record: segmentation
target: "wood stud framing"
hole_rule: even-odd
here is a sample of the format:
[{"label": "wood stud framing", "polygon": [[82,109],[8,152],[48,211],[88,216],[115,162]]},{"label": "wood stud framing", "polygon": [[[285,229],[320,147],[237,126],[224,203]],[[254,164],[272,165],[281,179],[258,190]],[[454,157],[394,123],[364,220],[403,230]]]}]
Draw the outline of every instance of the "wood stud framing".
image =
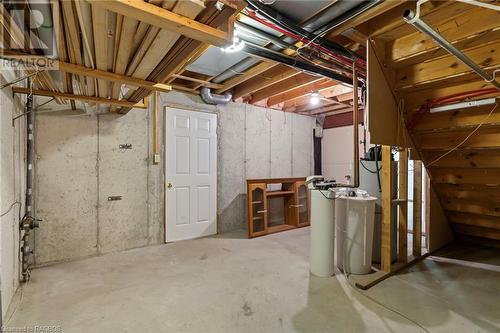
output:
[{"label": "wood stud framing", "polygon": [[393,222],[392,195],[392,181],[391,146],[382,146],[382,176],[381,174],[382,182],[381,186],[382,188],[382,196],[381,200],[382,210],[381,235],[381,270],[385,272],[391,272],[391,237],[395,236],[391,234],[391,226]]},{"label": "wood stud framing", "polygon": [[398,233],[399,237],[398,246],[398,261],[402,263],[407,263],[408,257],[407,251],[408,227],[408,157],[408,149],[402,149],[399,153],[399,162],[398,166],[399,182],[399,187],[398,185],[399,193],[398,198],[400,202],[398,206]]},{"label": "wood stud framing", "polygon": [[413,255],[417,257],[422,255],[422,161],[415,160],[413,164]]}]

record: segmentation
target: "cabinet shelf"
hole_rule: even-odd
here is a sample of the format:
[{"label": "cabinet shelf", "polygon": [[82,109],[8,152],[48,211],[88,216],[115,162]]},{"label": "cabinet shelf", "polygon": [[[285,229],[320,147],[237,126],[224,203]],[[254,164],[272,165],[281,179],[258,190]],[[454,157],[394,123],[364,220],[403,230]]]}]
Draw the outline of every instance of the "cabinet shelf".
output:
[{"label": "cabinet shelf", "polygon": [[295,194],[295,191],[270,191],[265,194],[269,197],[270,196],[278,196],[291,195]]}]

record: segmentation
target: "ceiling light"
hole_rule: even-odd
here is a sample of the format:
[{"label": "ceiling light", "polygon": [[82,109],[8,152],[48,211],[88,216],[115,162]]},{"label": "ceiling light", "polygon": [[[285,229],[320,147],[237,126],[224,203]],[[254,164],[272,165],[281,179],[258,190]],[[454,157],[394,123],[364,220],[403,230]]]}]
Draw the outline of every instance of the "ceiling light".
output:
[{"label": "ceiling light", "polygon": [[238,37],[234,36],[233,39],[233,43],[230,45],[220,49],[223,50],[221,51],[228,53],[232,53],[240,51],[244,48],[245,44],[245,42],[244,40],[240,40]]},{"label": "ceiling light", "polygon": [[318,105],[320,101],[320,96],[319,92],[315,91],[310,94],[310,104],[314,105]]}]

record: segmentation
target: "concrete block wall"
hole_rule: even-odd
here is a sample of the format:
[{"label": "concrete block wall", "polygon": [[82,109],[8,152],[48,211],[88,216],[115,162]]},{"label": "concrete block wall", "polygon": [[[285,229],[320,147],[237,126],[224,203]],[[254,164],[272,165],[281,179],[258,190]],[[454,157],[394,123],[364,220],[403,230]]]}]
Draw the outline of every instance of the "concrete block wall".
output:
[{"label": "concrete block wall", "polygon": [[[147,110],[134,109],[125,115],[98,115],[62,116],[51,114],[37,114],[35,127],[36,171],[35,207],[37,216],[44,219],[44,225],[35,233],[36,261],[38,265],[80,258],[154,244],[161,244],[164,240],[164,148],[162,144],[162,162],[158,165],[151,164],[151,115]],[[159,96],[162,107],[174,107],[191,110],[218,113],[218,232],[221,233],[246,227],[246,178],[306,176],[312,172],[312,129],[315,119],[238,103],[230,103],[224,106],[205,105],[198,96],[173,92]],[[164,142],[163,112],[160,112],[160,141]],[[121,150],[117,147],[123,143],[133,144],[131,150]],[[108,196],[122,195],[121,201],[108,201]]]},{"label": "concrete block wall", "polygon": [[[26,99],[13,98],[11,88],[6,88],[0,91],[0,154],[1,158],[0,169],[0,215],[0,240],[0,276],[2,315],[4,317],[13,296],[19,284],[20,270],[18,258],[19,252],[19,209],[21,205],[21,216],[25,214],[25,189],[26,166],[25,162],[26,118],[22,117],[14,121],[13,125],[12,118],[24,112],[22,102]],[[11,80],[14,76],[10,76],[5,80],[3,76],[0,81],[4,83]],[[19,202],[10,209],[9,209],[14,202]]]}]

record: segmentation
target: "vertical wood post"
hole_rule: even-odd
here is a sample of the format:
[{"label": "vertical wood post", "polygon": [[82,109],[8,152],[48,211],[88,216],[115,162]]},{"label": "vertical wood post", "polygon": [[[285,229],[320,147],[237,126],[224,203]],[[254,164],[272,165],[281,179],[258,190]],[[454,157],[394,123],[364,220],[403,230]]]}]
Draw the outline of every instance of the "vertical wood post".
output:
[{"label": "vertical wood post", "polygon": [[413,255],[417,257],[421,255],[421,250],[422,246],[421,242],[422,236],[422,162],[415,160],[414,163],[414,178],[413,205]]},{"label": "vertical wood post", "polygon": [[381,239],[381,270],[387,272],[391,272],[391,223],[393,218],[392,209],[392,171],[391,150],[391,146],[382,146],[382,198],[381,202],[382,206]]},{"label": "vertical wood post", "polygon": [[159,164],[159,140],[158,135],[159,135],[158,131],[159,127],[158,120],[158,110],[159,98],[159,94],[156,90],[153,95],[152,118],[152,143],[153,147],[152,152],[153,164]]},{"label": "vertical wood post", "polygon": [[399,194],[398,199],[402,202],[398,205],[399,215],[399,226],[398,231],[399,239],[398,262],[403,263],[407,263],[408,255],[407,247],[408,227],[407,223],[408,201],[408,149],[402,149],[399,154]]}]

